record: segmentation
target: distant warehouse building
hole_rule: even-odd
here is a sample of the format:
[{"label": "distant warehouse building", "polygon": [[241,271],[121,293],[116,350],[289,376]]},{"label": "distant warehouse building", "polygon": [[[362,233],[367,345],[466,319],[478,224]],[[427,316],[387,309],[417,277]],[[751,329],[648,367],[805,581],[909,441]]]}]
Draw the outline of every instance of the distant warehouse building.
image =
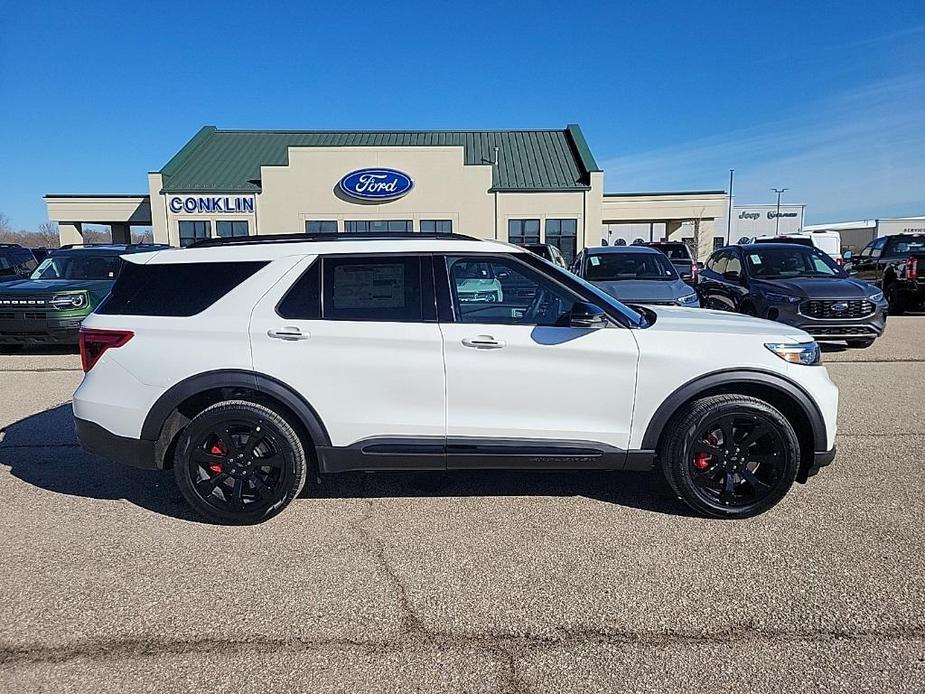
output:
[{"label": "distant warehouse building", "polygon": [[925,216],[873,219],[834,223],[809,225],[805,227],[805,231],[838,231],[841,237],[842,250],[850,250],[854,252],[861,250],[874,239],[885,236],[903,233],[925,233]]},{"label": "distant warehouse building", "polygon": [[726,208],[726,191],[638,193],[604,193],[603,174],[577,124],[562,129],[463,131],[292,131],[224,130],[206,125],[159,170],[149,173],[147,195],[46,194],[49,218],[59,224],[62,243],[80,243],[84,224],[108,224],[112,229],[114,242],[127,241],[131,226],[151,225],[155,242],[183,246],[205,238],[287,233],[376,232],[453,232],[516,243],[547,243],[558,246],[567,259],[584,247],[600,245],[616,227],[630,225],[646,230],[645,238],[687,239],[703,259],[712,250],[716,237],[726,233],[715,224]]}]

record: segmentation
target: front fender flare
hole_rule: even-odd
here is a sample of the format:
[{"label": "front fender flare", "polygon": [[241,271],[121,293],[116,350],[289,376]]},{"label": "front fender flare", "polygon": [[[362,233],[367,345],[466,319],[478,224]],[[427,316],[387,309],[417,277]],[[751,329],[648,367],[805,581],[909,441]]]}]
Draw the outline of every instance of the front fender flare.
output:
[{"label": "front fender flare", "polygon": [[642,449],[655,450],[665,427],[678,409],[686,402],[707,392],[741,383],[761,386],[771,388],[795,402],[806,417],[811,426],[815,451],[827,451],[827,436],[824,418],[814,400],[800,385],[788,378],[777,373],[756,369],[732,369],[712,372],[695,378],[681,386],[665,399],[657,409],[648,424],[641,445]]}]

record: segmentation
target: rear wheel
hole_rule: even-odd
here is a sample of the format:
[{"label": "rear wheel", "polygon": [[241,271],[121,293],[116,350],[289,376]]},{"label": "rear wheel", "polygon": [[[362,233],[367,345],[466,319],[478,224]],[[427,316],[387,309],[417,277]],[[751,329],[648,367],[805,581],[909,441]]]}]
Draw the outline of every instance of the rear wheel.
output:
[{"label": "rear wheel", "polygon": [[902,292],[898,291],[895,284],[888,287],[885,293],[888,303],[888,311],[890,315],[902,315],[907,309],[907,304],[906,299]]},{"label": "rear wheel", "polygon": [[756,515],[770,509],[785,496],[795,480],[799,465],[799,443],[792,426],[780,412],[766,402],[751,397],[735,395],[716,395],[691,402],[678,413],[669,425],[659,453],[663,473],[674,491],[689,507],[704,515],[721,518],[742,518]]},{"label": "rear wheel", "polygon": [[294,429],[281,415],[269,408],[249,401],[236,400],[216,403],[193,418],[181,435],[176,448],[174,470],[178,485],[185,498],[198,513],[213,521],[226,524],[249,524],[261,522],[277,514],[299,494],[305,484],[307,469],[306,456],[302,442]]}]

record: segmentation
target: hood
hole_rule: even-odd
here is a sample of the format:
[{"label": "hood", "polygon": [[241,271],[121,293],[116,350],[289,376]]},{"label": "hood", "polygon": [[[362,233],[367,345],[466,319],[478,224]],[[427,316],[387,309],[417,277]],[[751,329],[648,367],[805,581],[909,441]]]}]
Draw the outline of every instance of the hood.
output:
[{"label": "hood", "polygon": [[24,295],[29,294],[50,294],[67,291],[86,290],[94,294],[107,294],[115,283],[111,280],[41,280],[21,279],[7,282],[0,282],[0,294]]},{"label": "hood", "polygon": [[871,284],[852,278],[795,278],[791,279],[770,280],[758,279],[753,280],[753,287],[762,289],[767,292],[774,292],[806,299],[856,299],[865,298],[876,292]]},{"label": "hood", "polygon": [[15,295],[56,294],[60,292],[79,291],[83,290],[90,293],[92,303],[99,301],[108,294],[114,284],[113,280],[35,280],[25,279],[8,282],[0,282],[0,295]]},{"label": "hood", "polygon": [[702,334],[709,333],[731,335],[752,335],[780,341],[806,342],[814,340],[810,335],[789,325],[729,312],[704,309],[696,309],[681,307],[655,306],[650,308],[656,315],[658,320],[646,330],[694,333]]},{"label": "hood", "polygon": [[691,288],[681,280],[620,280],[618,281],[599,281],[592,284],[623,302],[634,302],[639,303],[673,301],[681,296],[691,294]]}]

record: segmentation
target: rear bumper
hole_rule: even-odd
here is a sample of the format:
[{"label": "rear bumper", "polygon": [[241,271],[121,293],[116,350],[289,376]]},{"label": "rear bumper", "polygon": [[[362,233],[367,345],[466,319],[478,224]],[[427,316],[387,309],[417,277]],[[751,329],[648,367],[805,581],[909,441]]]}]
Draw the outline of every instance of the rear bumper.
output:
[{"label": "rear bumper", "polygon": [[119,436],[93,422],[75,417],[75,432],[81,447],[86,451],[114,462],[144,469],[157,469],[154,451],[154,442],[145,440]]}]

